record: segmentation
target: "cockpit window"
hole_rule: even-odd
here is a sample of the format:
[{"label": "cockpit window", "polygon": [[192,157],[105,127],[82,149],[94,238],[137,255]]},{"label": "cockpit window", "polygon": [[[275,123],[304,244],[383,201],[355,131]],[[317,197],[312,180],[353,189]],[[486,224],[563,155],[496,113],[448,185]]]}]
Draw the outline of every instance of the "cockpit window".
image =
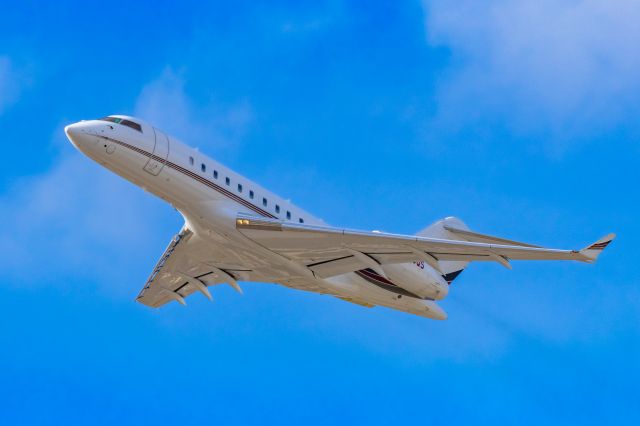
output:
[{"label": "cockpit window", "polygon": [[134,122],[129,120],[115,117],[109,117],[105,117],[98,120],[103,121],[111,122],[124,125],[138,131],[142,133],[142,129],[140,124]]},{"label": "cockpit window", "polygon": [[132,121],[128,120],[122,120],[121,123],[122,124],[140,132],[142,132],[142,130],[141,125]]},{"label": "cockpit window", "polygon": [[105,117],[98,120],[102,121],[106,121],[110,122],[119,123],[123,120],[122,119],[114,117]]}]

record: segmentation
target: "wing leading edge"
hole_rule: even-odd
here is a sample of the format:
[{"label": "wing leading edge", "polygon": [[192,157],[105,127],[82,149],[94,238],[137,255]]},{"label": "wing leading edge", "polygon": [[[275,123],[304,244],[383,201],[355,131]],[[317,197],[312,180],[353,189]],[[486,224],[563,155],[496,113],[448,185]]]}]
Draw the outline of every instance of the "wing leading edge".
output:
[{"label": "wing leading edge", "polygon": [[589,263],[593,263],[605,247],[615,238],[615,234],[609,234],[582,250],[569,250],[545,248],[461,230],[452,229],[451,232],[463,234],[464,241],[385,233],[361,231],[329,227],[300,224],[239,214],[236,221],[236,228],[250,239],[273,251],[303,263],[317,275],[323,278],[366,268],[374,269],[377,265],[423,261],[439,271],[438,261],[460,260],[465,261],[495,261],[510,269],[510,260],[572,260]]}]

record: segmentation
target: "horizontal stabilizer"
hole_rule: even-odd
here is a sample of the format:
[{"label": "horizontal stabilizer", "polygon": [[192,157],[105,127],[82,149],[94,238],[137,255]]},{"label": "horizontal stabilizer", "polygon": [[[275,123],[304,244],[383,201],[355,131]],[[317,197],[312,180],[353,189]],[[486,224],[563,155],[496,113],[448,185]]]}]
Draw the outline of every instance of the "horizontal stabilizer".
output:
[{"label": "horizontal stabilizer", "polygon": [[601,238],[594,243],[584,249],[580,250],[580,254],[582,254],[586,259],[585,261],[589,263],[594,263],[597,259],[600,254],[613,240],[617,236],[613,233],[611,233]]}]

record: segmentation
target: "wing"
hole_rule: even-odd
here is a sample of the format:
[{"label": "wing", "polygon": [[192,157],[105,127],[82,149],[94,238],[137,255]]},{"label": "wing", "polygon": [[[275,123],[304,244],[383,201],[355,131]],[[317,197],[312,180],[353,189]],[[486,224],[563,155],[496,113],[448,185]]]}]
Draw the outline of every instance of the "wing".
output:
[{"label": "wing", "polygon": [[199,240],[190,229],[183,228],[171,241],[156,265],[136,300],[145,305],[153,307],[159,307],[173,300],[186,304],[183,299],[195,292],[199,292],[211,300],[211,295],[207,286],[223,283],[229,284],[238,291],[242,292],[236,280],[246,275],[249,271],[228,268],[222,265],[216,265],[211,262],[201,258],[203,254],[210,252],[203,241]]},{"label": "wing", "polygon": [[582,250],[564,250],[539,247],[462,230],[450,229],[454,234],[458,233],[467,240],[453,240],[384,233],[375,231],[369,232],[299,224],[239,214],[236,221],[236,228],[247,237],[261,245],[290,259],[305,265],[318,276],[323,278],[368,268],[373,269],[384,275],[379,265],[424,261],[435,269],[440,270],[438,261],[496,261],[509,268],[509,260],[573,260],[592,263],[615,236],[610,234]]}]

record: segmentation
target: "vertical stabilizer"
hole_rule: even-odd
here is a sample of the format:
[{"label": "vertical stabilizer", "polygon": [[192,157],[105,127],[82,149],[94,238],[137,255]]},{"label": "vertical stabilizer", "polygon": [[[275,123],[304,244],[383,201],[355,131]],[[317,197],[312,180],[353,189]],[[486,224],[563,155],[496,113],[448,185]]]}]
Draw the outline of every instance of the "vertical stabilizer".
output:
[{"label": "vertical stabilizer", "polygon": [[[439,220],[417,233],[417,236],[444,239],[465,241],[465,239],[446,229],[448,228],[469,231],[469,229],[464,222],[455,217],[448,217],[443,219]],[[439,261],[440,269],[443,272],[442,277],[450,285],[460,273],[465,269],[469,262],[463,261]]]}]

